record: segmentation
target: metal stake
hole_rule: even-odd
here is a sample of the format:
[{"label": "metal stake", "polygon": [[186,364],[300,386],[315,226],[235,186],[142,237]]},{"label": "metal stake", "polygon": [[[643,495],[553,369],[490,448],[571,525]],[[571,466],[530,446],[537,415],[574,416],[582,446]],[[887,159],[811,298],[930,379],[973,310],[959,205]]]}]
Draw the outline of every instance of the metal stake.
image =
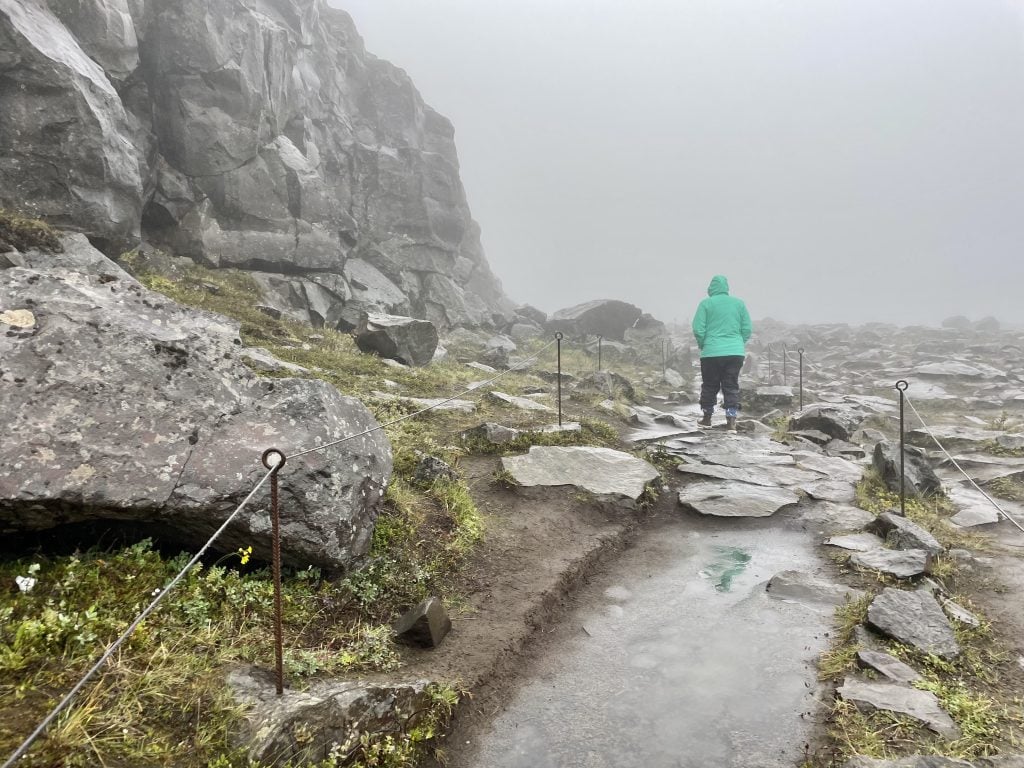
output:
[{"label": "metal stake", "polygon": [[598,366],[597,370],[600,372],[602,369],[602,348],[603,336],[598,335]]},{"label": "metal stake", "polygon": [[555,335],[557,346],[557,391],[558,413],[558,426],[562,427],[562,395],[561,354],[561,342],[564,335],[558,331]]},{"label": "metal stake", "polygon": [[788,386],[788,351],[787,346],[783,343],[783,381],[785,386]]},{"label": "metal stake", "polygon": [[769,344],[767,348],[768,366],[768,384],[771,385],[772,381],[772,357],[771,359],[772,348]]},{"label": "metal stake", "polygon": [[279,450],[272,448],[265,451],[262,456],[262,463],[271,473],[272,567],[274,587],[274,617],[276,692],[279,697],[283,694],[283,638],[282,615],[280,529],[279,492],[278,475],[286,460],[285,455]]},{"label": "metal stake", "polygon": [[667,372],[667,359],[668,355],[667,350],[668,340],[663,338],[662,348],[663,370],[663,379]]},{"label": "metal stake", "polygon": [[903,380],[899,380],[895,385],[900,394],[899,412],[900,422],[900,514],[905,517],[905,423],[904,412],[905,392],[909,385],[907,381]]},{"label": "metal stake", "polygon": [[804,350],[801,346],[798,350],[799,356],[799,407],[801,411],[803,408],[803,374],[804,366],[803,362]]}]

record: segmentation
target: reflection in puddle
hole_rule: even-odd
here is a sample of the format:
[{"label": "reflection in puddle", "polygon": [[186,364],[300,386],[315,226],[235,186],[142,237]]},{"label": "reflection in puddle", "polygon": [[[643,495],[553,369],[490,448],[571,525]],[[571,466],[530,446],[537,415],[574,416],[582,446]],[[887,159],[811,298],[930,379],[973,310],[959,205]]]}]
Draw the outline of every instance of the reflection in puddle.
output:
[{"label": "reflection in puddle", "polygon": [[734,578],[744,571],[751,559],[751,555],[742,549],[717,545],[713,547],[715,555],[713,561],[700,571],[700,577],[713,580],[715,589],[720,592],[729,592]]}]

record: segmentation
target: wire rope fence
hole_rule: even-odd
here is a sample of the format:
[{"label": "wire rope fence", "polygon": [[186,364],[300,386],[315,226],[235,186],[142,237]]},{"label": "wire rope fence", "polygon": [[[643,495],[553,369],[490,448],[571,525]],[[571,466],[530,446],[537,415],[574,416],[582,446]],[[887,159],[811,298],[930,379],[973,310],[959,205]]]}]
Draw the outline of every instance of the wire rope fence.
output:
[{"label": "wire rope fence", "polygon": [[277,695],[282,695],[284,690],[281,580],[279,474],[289,461],[322,451],[421,416],[459,399],[484,392],[492,384],[511,374],[525,370],[553,347],[557,347],[557,390],[559,425],[562,419],[562,333],[556,333],[552,339],[535,352],[506,369],[451,396],[443,398],[415,411],[333,441],[296,450],[289,454],[275,447],[267,448],[259,458],[265,471],[240,503],[181,570],[163,587],[120,635],[110,643],[94,664],[87,670],[5,761],[0,768],[11,768],[27,754],[29,750],[59,715],[67,709],[86,685],[96,676],[112,656],[200,561],[269,480],[271,485],[270,506],[272,537],[272,567],[274,586],[275,683]]}]

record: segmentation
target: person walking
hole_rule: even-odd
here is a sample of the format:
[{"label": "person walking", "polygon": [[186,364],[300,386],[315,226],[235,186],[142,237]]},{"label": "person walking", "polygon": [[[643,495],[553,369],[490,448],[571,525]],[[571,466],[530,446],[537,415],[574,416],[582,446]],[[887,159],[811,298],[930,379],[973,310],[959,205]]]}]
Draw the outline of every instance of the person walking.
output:
[{"label": "person walking", "polygon": [[701,301],[693,318],[692,329],[700,351],[702,384],[700,401],[703,417],[699,426],[710,427],[719,389],[723,395],[728,429],[735,429],[740,403],[739,375],[745,359],[745,345],[752,333],[752,324],[745,303],[740,299],[729,295],[729,285],[725,276],[715,275],[707,290],[708,297]]}]

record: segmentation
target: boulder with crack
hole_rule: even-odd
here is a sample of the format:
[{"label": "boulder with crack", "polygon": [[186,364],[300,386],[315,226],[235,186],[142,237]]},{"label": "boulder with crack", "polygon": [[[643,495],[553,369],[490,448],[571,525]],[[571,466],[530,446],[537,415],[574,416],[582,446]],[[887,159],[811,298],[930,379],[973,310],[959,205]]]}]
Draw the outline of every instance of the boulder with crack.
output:
[{"label": "boulder with crack", "polygon": [[[907,446],[905,450],[904,467],[905,490],[909,496],[929,496],[941,493],[942,485],[928,461],[922,450]],[[890,492],[899,492],[901,480],[899,449],[886,441],[882,441],[875,445],[873,453],[873,465]]]},{"label": "boulder with crack", "polygon": [[790,421],[789,430],[794,431],[813,429],[828,435],[832,438],[848,441],[864,420],[864,414],[852,408],[843,405],[824,403],[819,403],[806,406],[795,414]]},{"label": "boulder with crack", "polygon": [[356,345],[364,352],[373,352],[384,358],[396,360],[406,365],[417,366],[425,365],[431,361],[438,346],[438,335],[435,326],[430,322],[413,318],[373,313],[367,313],[363,315],[355,334]]},{"label": "boulder with crack", "polygon": [[[7,415],[5,439],[0,444],[0,529],[6,532],[49,529],[66,523],[96,520],[129,522],[193,547],[203,544],[264,474],[259,451],[274,446],[288,454],[379,426],[364,405],[317,379],[261,379],[244,363],[236,324],[224,317],[183,307],[126,277],[70,271],[65,264],[47,272],[39,263],[36,268],[0,269],[0,311],[31,309],[33,326],[0,335],[0,411]],[[379,430],[331,448],[289,461],[282,473],[283,556],[286,563],[342,571],[368,549],[379,502],[393,470],[390,444]],[[266,494],[258,494],[217,541],[224,551],[253,544],[257,557],[270,559],[270,532]]]}]

